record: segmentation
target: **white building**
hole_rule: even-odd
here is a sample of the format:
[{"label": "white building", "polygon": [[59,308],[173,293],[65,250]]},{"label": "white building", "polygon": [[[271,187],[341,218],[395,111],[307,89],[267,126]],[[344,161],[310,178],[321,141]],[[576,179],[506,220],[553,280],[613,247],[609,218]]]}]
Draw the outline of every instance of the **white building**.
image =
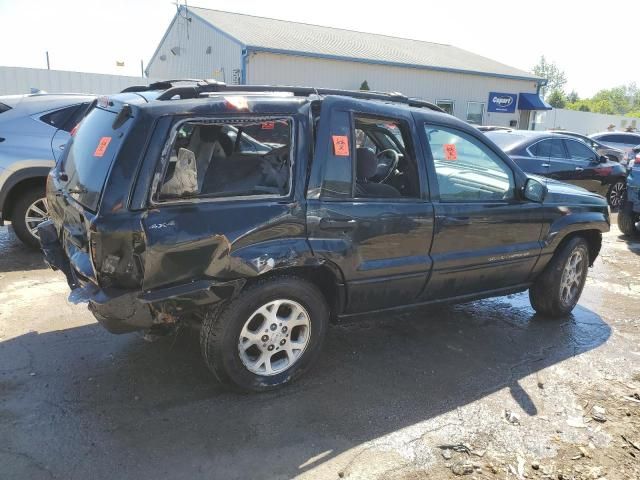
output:
[{"label": "white building", "polygon": [[154,78],[178,79],[183,78],[213,78],[231,84],[295,85],[358,90],[365,80],[372,91],[394,91],[433,102],[462,119],[476,124],[515,126],[528,129],[533,118],[530,111],[548,109],[536,93],[544,80],[529,73],[449,45],[379,35],[200,8],[181,6],[148,64],[147,75]]}]

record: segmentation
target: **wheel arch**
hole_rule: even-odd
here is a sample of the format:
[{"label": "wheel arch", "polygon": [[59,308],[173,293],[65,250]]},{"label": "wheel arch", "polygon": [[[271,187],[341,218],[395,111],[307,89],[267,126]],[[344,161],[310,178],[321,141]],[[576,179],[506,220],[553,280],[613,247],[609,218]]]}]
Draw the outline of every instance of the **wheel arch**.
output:
[{"label": "wheel arch", "polygon": [[602,244],[602,231],[595,229],[587,229],[583,230],[578,230],[571,232],[562,238],[557,247],[556,250],[561,248],[565,244],[574,238],[579,237],[583,238],[587,243],[589,251],[589,266],[593,266],[594,263],[600,252]]},{"label": "wheel arch", "polygon": [[282,276],[293,276],[301,278],[316,286],[322,293],[330,309],[332,322],[336,320],[338,315],[344,310],[346,303],[346,290],[342,274],[339,268],[330,262],[326,262],[321,264],[310,266],[293,266],[275,269],[257,276],[247,279],[243,289],[244,289],[256,282],[271,278],[276,278]]},{"label": "wheel arch", "polygon": [[35,188],[40,187],[44,188],[46,184],[46,178],[50,169],[49,167],[29,167],[12,173],[6,180],[0,190],[0,210],[3,220],[11,220],[15,204],[21,193],[31,188]]}]

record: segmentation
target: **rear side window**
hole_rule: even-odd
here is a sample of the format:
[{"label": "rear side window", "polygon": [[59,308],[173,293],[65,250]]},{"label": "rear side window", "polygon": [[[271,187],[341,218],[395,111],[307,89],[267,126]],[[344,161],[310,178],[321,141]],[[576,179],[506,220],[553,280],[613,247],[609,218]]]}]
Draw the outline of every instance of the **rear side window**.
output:
[{"label": "rear side window", "polygon": [[289,194],[291,185],[293,122],[288,118],[263,118],[257,119],[189,121],[180,124],[175,134],[157,198],[161,201],[202,197],[245,197],[266,195],[275,196],[285,196]]},{"label": "rear side window", "polygon": [[11,109],[12,108],[3,103],[0,103],[0,114],[5,112]]},{"label": "rear side window", "polygon": [[53,111],[41,116],[40,120],[56,128],[61,129],[74,113],[79,109],[79,105],[74,105]]},{"label": "rear side window", "polygon": [[65,151],[66,155],[63,159],[61,169],[68,177],[65,187],[70,195],[87,208],[94,211],[97,209],[99,199],[111,166],[115,157],[132,122],[126,121],[114,130],[112,125],[118,114],[96,107],[85,117],[75,135],[70,141]]},{"label": "rear side window", "polygon": [[529,151],[535,156],[545,158],[551,158],[566,159],[567,157],[561,139],[549,139],[547,140],[543,140],[529,147]]}]

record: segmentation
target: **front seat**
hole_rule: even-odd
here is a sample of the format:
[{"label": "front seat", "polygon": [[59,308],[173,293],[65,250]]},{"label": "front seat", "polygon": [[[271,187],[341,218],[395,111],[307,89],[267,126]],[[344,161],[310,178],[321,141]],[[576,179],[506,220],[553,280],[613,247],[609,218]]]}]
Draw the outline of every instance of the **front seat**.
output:
[{"label": "front seat", "polygon": [[377,159],[373,151],[368,148],[356,148],[356,197],[388,198],[401,197],[400,192],[392,186],[382,183],[371,182],[370,179],[376,175],[378,164]]}]

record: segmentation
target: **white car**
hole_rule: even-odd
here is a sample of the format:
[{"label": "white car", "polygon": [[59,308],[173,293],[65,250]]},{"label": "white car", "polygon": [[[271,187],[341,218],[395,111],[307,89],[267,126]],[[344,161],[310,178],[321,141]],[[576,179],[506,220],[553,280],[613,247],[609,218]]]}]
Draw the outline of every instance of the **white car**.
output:
[{"label": "white car", "polygon": [[629,164],[634,159],[635,155],[632,149],[640,143],[640,133],[620,132],[608,132],[602,132],[589,135],[589,137],[611,147],[617,148],[625,152],[625,163]]}]

